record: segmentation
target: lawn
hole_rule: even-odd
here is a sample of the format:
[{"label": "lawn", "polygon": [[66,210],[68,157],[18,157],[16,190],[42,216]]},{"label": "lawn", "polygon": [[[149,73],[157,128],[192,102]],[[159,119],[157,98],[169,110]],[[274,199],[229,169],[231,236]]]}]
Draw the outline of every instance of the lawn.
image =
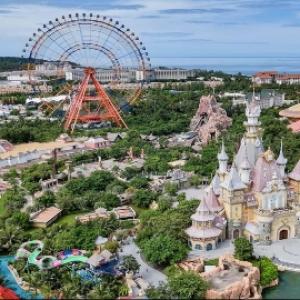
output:
[{"label": "lawn", "polygon": [[61,224],[74,225],[76,222],[75,217],[79,216],[85,213],[80,212],[76,212],[74,213],[73,213],[66,215],[62,216],[64,217],[59,218],[57,222],[56,222],[53,224],[58,224],[63,225]]},{"label": "lawn", "polygon": [[138,218],[142,212],[149,210],[149,208],[141,208],[131,204],[130,205],[135,211],[137,215],[136,217]]},{"label": "lawn", "polygon": [[4,202],[0,197],[0,217],[4,215],[6,211]]}]

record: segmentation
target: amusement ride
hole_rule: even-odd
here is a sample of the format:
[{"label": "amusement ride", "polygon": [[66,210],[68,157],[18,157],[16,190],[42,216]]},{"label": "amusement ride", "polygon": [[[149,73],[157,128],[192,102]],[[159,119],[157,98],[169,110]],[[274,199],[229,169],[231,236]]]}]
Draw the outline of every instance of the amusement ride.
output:
[{"label": "amusement ride", "polygon": [[46,106],[53,111],[64,108],[63,120],[65,130],[73,131],[77,124],[103,123],[108,122],[120,127],[128,128],[121,115],[123,111],[139,99],[144,83],[150,78],[150,60],[146,48],[138,36],[123,24],[105,16],[90,14],[76,14],[61,17],[42,25],[29,39],[23,51],[23,57],[28,57],[28,73],[29,81],[35,94],[41,96],[45,91],[45,85],[59,86],[56,96],[68,91],[69,95],[66,99],[68,103],[64,101],[54,104],[47,101],[42,101],[42,105]]}]

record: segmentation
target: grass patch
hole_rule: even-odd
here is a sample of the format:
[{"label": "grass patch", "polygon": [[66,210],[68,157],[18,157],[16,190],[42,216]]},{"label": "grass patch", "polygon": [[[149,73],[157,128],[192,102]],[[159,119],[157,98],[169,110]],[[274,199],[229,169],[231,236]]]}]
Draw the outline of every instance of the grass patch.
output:
[{"label": "grass patch", "polygon": [[142,213],[145,211],[149,210],[149,208],[144,208],[138,207],[135,205],[129,204],[129,206],[131,206],[135,211],[137,215],[136,218],[138,218],[141,214]]},{"label": "grass patch", "polygon": [[63,224],[70,225],[74,225],[76,222],[75,218],[78,216],[85,214],[81,212],[76,212],[74,213],[70,213],[72,214],[65,215],[58,219],[59,220],[55,222],[52,224],[57,224],[61,225]]},{"label": "grass patch", "polygon": [[205,265],[210,266],[218,266],[219,264],[219,260],[220,259],[217,258],[213,259],[205,260]]},{"label": "grass patch", "polygon": [[6,212],[5,204],[2,198],[0,196],[0,217],[4,216]]}]

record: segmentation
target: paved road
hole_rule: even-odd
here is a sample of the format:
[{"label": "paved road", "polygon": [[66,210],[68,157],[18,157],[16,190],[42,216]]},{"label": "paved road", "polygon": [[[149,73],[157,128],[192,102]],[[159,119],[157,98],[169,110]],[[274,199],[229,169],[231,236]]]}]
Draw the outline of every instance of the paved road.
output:
[{"label": "paved road", "polygon": [[163,273],[153,268],[146,263],[141,257],[138,246],[136,245],[132,239],[128,239],[129,243],[130,244],[124,245],[122,247],[123,252],[119,252],[120,256],[130,255],[134,256],[140,265],[140,269],[139,273],[145,281],[146,281],[150,284],[156,286],[158,286],[159,282],[166,282],[167,278]]}]

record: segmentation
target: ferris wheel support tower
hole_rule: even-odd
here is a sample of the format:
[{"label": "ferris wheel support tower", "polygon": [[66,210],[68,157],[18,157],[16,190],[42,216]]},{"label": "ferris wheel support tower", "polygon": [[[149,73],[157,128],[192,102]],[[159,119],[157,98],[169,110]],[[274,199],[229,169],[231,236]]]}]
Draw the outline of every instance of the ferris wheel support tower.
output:
[{"label": "ferris wheel support tower", "polygon": [[[71,103],[69,110],[67,114],[66,119],[64,126],[65,129],[73,131],[77,122],[79,121],[83,122],[100,121],[110,121],[114,122],[117,126],[122,127],[128,128],[116,107],[114,105],[107,94],[104,89],[96,78],[95,73],[95,69],[91,68],[86,68],[84,71],[85,74],[78,91],[76,95]],[[82,116],[80,113],[85,103],[94,101],[98,102],[99,111],[93,112],[88,112]],[[91,82],[96,92],[96,96],[91,96],[87,95],[88,87]],[[100,109],[105,109],[104,113],[100,113]]]}]

